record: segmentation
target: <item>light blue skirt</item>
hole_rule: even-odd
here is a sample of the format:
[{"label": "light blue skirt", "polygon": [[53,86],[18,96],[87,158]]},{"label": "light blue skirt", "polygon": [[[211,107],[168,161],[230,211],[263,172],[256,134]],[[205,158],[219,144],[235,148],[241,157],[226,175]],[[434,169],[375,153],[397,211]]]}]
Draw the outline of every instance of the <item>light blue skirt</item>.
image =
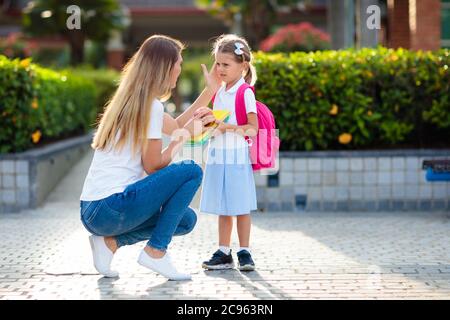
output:
[{"label": "light blue skirt", "polygon": [[200,211],[219,215],[234,216],[248,214],[257,209],[256,191],[253,173],[248,147],[233,149],[226,149],[210,147],[208,153],[208,157],[204,174],[200,204]]}]

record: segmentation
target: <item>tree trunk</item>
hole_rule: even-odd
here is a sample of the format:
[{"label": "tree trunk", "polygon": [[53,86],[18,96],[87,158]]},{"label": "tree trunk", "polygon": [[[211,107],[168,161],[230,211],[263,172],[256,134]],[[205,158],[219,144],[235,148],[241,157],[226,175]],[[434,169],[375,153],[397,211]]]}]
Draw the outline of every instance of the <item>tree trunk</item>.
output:
[{"label": "tree trunk", "polygon": [[274,19],[275,14],[271,8],[265,5],[263,1],[255,0],[251,0],[247,12],[245,20],[246,33],[246,37],[252,49],[257,49],[261,41],[269,35],[270,31],[270,27]]},{"label": "tree trunk", "polygon": [[71,55],[71,66],[75,66],[82,63],[84,60],[84,48],[85,36],[81,31],[77,30],[72,30],[67,33],[67,38],[70,45]]}]

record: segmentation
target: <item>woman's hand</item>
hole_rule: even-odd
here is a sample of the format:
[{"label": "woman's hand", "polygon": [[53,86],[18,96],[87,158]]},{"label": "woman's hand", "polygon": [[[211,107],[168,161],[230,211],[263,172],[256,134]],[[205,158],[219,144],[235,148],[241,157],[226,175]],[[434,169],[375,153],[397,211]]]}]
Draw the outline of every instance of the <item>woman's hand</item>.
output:
[{"label": "woman's hand", "polygon": [[214,124],[216,119],[215,118],[211,109],[207,107],[201,107],[194,112],[194,117],[201,119],[204,127],[209,127]]},{"label": "woman's hand", "polygon": [[194,117],[198,115],[200,115],[200,117],[202,117],[206,115],[211,115],[213,114],[211,109],[207,107],[201,107],[194,112]]},{"label": "woman's hand", "polygon": [[208,73],[207,67],[203,64],[201,64],[201,65],[207,88],[214,92],[218,92],[217,91],[220,87],[222,83],[222,82],[217,72],[216,64],[215,62]]},{"label": "woman's hand", "polygon": [[194,117],[189,120],[185,125],[184,128],[188,131],[191,136],[196,136],[204,132],[204,131],[209,128],[207,126],[215,122],[215,118],[209,108],[201,108],[195,112]]}]

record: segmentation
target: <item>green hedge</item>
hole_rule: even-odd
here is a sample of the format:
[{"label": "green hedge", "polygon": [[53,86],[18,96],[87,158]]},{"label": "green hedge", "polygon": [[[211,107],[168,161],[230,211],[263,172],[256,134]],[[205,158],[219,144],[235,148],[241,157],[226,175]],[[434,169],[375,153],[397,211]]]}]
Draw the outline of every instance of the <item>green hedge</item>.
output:
[{"label": "green hedge", "polygon": [[93,69],[90,67],[78,67],[76,68],[68,69],[64,70],[73,74],[84,78],[92,81],[95,85],[96,95],[97,99],[96,100],[97,112],[102,113],[106,103],[107,103],[114,93],[117,88],[120,78],[120,73],[112,69]]},{"label": "green hedge", "polygon": [[280,132],[283,150],[358,149],[404,147],[450,146],[450,50],[443,50],[436,52],[414,52],[402,49],[394,50],[381,47],[377,49],[326,51],[311,53],[271,54],[257,53],[255,63],[258,71],[257,98],[267,104],[274,113]]},{"label": "green hedge", "polygon": [[[283,150],[355,149],[403,147],[449,146],[450,126],[450,50],[442,50],[434,53],[380,48],[358,50],[326,51],[311,53],[271,54],[257,53],[255,63],[258,73],[257,98],[267,104],[274,113],[279,128]],[[67,135],[84,132],[92,127],[96,116],[114,91],[119,76],[118,72],[101,70],[64,70],[58,72],[30,64],[28,60],[10,60],[0,55],[0,153],[22,151],[35,145],[34,140],[41,143]],[[184,67],[181,80],[189,83],[190,98],[194,99],[202,86],[200,63],[210,64],[211,59],[205,55],[193,60],[189,67]]]},{"label": "green hedge", "polygon": [[20,152],[37,144],[67,136],[88,131],[93,125],[97,113],[96,106],[96,89],[93,82],[68,71],[60,72],[42,68],[29,62],[29,60],[9,60],[4,56],[0,56],[0,153]]},{"label": "green hedge", "polygon": [[210,53],[200,53],[196,54],[185,54],[183,63],[182,67],[182,71],[176,88],[185,101],[193,103],[203,89],[205,85],[204,77],[202,71],[201,64],[206,64],[208,71],[213,62],[212,58]]}]

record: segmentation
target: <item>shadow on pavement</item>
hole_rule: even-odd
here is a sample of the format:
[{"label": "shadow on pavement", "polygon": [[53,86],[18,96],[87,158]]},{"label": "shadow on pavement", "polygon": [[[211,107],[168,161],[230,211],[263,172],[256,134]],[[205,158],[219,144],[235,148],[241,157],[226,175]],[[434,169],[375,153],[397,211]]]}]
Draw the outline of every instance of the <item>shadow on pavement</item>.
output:
[{"label": "shadow on pavement", "polygon": [[[305,262],[308,267],[330,274],[367,274],[368,279],[377,273],[381,276],[400,275],[425,284],[430,289],[447,290],[450,279],[450,221],[448,212],[425,213],[419,212],[396,212],[350,213],[346,212],[312,213],[299,212],[291,213],[274,213],[256,214],[251,222],[261,232],[258,246],[266,246],[268,255],[273,254],[291,259],[287,266],[295,267],[295,261]],[[297,268],[301,274],[303,266],[299,263]]]},{"label": "shadow on pavement", "polygon": [[[157,279],[149,277],[149,286],[145,289],[138,291],[133,294],[128,293],[123,287],[128,286],[129,288],[130,284],[124,284],[120,278],[121,277],[113,278],[100,277],[97,281],[100,294],[100,299],[104,300],[113,299],[128,299],[133,300],[140,299],[155,300],[178,299],[185,299],[187,300],[198,299],[198,297],[183,294],[179,289],[185,284],[190,282],[188,281],[174,281],[158,278]],[[180,291],[172,295],[169,291]],[[141,283],[139,287],[143,287]],[[131,291],[135,291],[134,287]]]},{"label": "shadow on pavement", "polygon": [[242,272],[236,269],[231,269],[229,270],[208,270],[210,271],[205,270],[204,273],[206,276],[214,278],[220,278],[224,279],[228,281],[232,281],[239,285],[242,288],[249,292],[251,292],[254,297],[260,299],[290,299],[291,297],[281,289],[274,286],[266,281],[260,274],[257,270],[248,272]]}]

